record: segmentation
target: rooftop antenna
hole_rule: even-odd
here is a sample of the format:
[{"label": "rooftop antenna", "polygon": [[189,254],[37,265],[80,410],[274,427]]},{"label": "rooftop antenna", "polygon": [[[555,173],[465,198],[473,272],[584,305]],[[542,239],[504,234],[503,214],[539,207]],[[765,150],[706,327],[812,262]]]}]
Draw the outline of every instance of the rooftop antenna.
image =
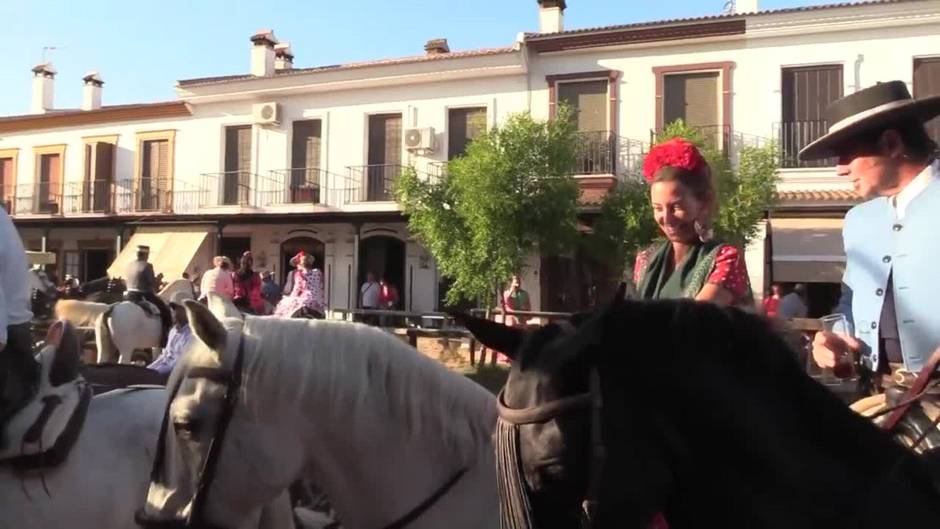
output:
[{"label": "rooftop antenna", "polygon": [[735,4],[735,0],[728,0],[724,3],[723,10],[723,14],[732,14],[736,11]]},{"label": "rooftop antenna", "polygon": [[52,46],[44,46],[42,49],[42,55],[41,62],[46,62],[46,55],[48,51],[55,51],[61,49],[60,47]]}]

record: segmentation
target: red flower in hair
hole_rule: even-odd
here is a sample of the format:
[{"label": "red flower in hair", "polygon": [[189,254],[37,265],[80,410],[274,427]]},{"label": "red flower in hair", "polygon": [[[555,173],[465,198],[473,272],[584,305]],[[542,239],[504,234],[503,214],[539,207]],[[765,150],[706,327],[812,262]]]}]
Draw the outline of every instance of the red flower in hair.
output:
[{"label": "red flower in hair", "polygon": [[644,159],[643,168],[643,174],[647,181],[652,183],[657,172],[663,167],[669,166],[681,168],[693,172],[701,172],[707,163],[695,145],[681,138],[677,137],[661,143],[654,146]]}]

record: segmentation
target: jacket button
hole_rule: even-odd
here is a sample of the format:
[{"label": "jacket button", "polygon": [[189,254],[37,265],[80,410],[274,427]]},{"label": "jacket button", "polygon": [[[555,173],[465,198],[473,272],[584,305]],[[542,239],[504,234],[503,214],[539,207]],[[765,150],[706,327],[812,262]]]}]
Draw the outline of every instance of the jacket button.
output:
[{"label": "jacket button", "polygon": [[880,288],[879,287],[876,291],[876,295],[878,296],[882,296],[884,294],[884,290]]},{"label": "jacket button", "polygon": [[901,224],[894,224],[892,229],[896,232],[901,231],[903,227]]},{"label": "jacket button", "polygon": [[877,324],[876,322],[872,322],[871,325],[871,327],[873,330],[877,328]]},{"label": "jacket button", "polygon": [[883,258],[883,262],[887,264],[888,263],[890,263],[892,259],[891,256],[884,256]]}]

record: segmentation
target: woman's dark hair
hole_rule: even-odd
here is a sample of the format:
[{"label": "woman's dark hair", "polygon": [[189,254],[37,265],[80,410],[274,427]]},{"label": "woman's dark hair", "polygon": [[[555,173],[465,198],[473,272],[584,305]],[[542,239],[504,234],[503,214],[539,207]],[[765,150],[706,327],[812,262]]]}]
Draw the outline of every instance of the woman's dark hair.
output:
[{"label": "woman's dark hair", "polygon": [[251,255],[243,255],[239,261],[239,268],[237,272],[239,279],[244,280],[248,279],[252,275],[253,271],[252,269],[253,259]]},{"label": "woman's dark hair", "polygon": [[702,171],[691,171],[683,168],[672,166],[664,166],[657,171],[652,182],[677,182],[687,188],[698,201],[705,203],[714,203],[716,196],[715,189],[712,181],[710,168],[706,164]]}]

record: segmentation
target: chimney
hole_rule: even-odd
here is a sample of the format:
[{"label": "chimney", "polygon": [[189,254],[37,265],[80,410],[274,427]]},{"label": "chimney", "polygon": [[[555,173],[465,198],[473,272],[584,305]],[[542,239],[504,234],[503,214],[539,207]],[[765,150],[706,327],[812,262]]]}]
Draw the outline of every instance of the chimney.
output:
[{"label": "chimney", "polygon": [[54,81],[56,71],[51,63],[48,62],[39,64],[32,69],[33,75],[33,85],[32,92],[31,113],[36,114],[41,114],[53,109]]},{"label": "chimney", "polygon": [[260,30],[250,38],[253,45],[251,53],[251,74],[260,77],[273,75],[275,71],[275,53],[274,46],[278,43],[272,30]]},{"label": "chimney", "polygon": [[100,77],[99,73],[95,71],[90,71],[83,78],[84,85],[83,90],[82,110],[95,110],[101,108],[102,90],[103,82]]},{"label": "chimney", "polygon": [[289,42],[285,42],[274,45],[275,59],[275,71],[289,70],[293,68],[293,56]]},{"label": "chimney", "polygon": [[437,55],[450,53],[450,51],[447,39],[432,39],[428,40],[424,48],[428,56],[429,55]]},{"label": "chimney", "polygon": [[539,6],[539,33],[555,33],[564,31],[564,11],[566,8],[566,4],[565,0],[538,0]]},{"label": "chimney", "polygon": [[733,10],[734,14],[744,14],[755,13],[759,11],[758,0],[733,0]]}]

